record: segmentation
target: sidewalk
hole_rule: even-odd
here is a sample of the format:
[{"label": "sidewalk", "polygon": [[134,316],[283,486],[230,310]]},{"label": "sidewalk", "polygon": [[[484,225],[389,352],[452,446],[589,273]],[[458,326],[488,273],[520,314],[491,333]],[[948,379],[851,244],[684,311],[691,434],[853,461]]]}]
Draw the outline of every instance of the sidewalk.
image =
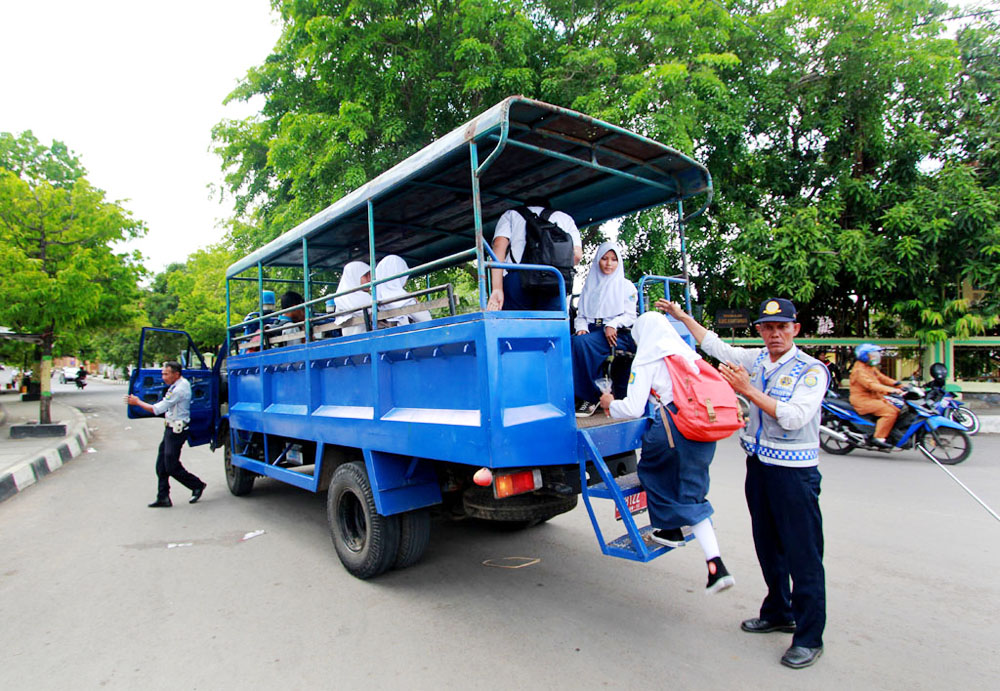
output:
[{"label": "sidewalk", "polygon": [[39,402],[21,402],[19,394],[0,394],[0,502],[8,498],[39,481],[43,477],[86,450],[89,434],[85,416],[75,408],[52,400],[51,415],[53,422],[61,422],[67,425],[67,435],[62,438],[40,438],[10,439],[8,426],[38,419]]}]

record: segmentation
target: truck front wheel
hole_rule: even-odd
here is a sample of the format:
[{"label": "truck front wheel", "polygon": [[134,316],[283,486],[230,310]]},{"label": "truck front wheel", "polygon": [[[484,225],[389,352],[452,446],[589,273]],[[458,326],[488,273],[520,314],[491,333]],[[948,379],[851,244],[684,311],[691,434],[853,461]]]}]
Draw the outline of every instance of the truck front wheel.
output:
[{"label": "truck front wheel", "polygon": [[382,516],[377,512],[371,487],[364,465],[356,461],[340,465],[334,472],[329,487],[327,502],[327,514],[330,534],[339,558],[348,572],[360,579],[368,579],[383,573],[395,563],[400,542],[400,529],[398,516]]},{"label": "truck front wheel", "polygon": [[224,445],[224,460],[227,484],[232,494],[236,496],[244,496],[250,493],[253,487],[256,476],[256,474],[233,464],[231,454],[231,444],[227,441]]}]

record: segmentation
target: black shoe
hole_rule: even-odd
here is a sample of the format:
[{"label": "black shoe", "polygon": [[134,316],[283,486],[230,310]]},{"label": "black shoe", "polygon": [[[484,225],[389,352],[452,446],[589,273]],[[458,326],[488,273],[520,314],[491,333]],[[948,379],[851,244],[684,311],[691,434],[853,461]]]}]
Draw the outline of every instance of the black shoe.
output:
[{"label": "black shoe", "polygon": [[599,407],[597,403],[595,402],[582,401],[576,409],[575,415],[579,418],[584,418],[589,417],[595,413]]},{"label": "black shoe", "polygon": [[675,548],[686,546],[685,536],[680,528],[674,528],[672,529],[658,529],[653,531],[650,535],[650,539],[659,544]]},{"label": "black shoe", "polygon": [[868,439],[869,444],[875,448],[885,450],[890,450],[895,447],[885,441],[877,439],[873,437]]},{"label": "black shoe", "polygon": [[823,648],[819,647],[811,648],[793,645],[784,653],[781,659],[781,664],[790,668],[799,669],[810,666],[816,662],[823,652]]},{"label": "black shoe", "polygon": [[715,557],[707,562],[709,575],[705,593],[709,594],[722,591],[735,585],[735,580],[725,567],[720,557]]},{"label": "black shoe", "polygon": [[153,508],[167,508],[172,507],[172,501],[168,498],[166,499],[158,499],[152,503],[149,504],[148,507]]},{"label": "black shoe", "polygon": [[192,491],[192,496],[188,503],[192,503],[191,504],[195,503],[200,499],[205,488],[208,485],[204,483],[201,487]]},{"label": "black shoe", "polygon": [[769,633],[773,632],[794,633],[796,629],[796,625],[794,621],[782,623],[773,623],[767,620],[760,618],[754,618],[742,621],[741,625],[743,631],[754,633]]}]

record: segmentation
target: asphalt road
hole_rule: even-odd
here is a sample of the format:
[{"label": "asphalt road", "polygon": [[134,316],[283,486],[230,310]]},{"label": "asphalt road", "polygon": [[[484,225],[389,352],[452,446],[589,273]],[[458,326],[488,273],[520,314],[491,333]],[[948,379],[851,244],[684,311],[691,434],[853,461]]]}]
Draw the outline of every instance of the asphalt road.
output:
[{"label": "asphalt road", "polygon": [[[822,456],[828,607],[825,655],[814,668],[794,672],[777,663],[791,636],[745,634],[737,628],[741,619],[756,615],[763,590],[742,493],[743,461],[733,440],[721,443],[713,467],[712,500],[725,561],[737,579],[736,588],[714,596],[703,596],[705,566],[696,544],[644,565],[601,556],[583,506],[540,527],[509,534],[466,523],[435,521],[428,554],[418,565],[363,583],[343,571],[328,538],[324,498],[264,479],[249,497],[235,498],[226,489],[221,454],[185,448],[185,465],[209,483],[203,500],[192,507],[183,488],[175,488],[173,509],[147,509],[157,487],[153,464],[161,427],[157,421],[127,421],[120,401],[125,388],[93,381],[83,393],[57,384],[58,399],[84,410],[93,429],[92,449],[37,485],[0,504],[0,687],[10,689],[122,688],[167,689],[269,689],[358,688],[443,689],[659,687],[962,689],[995,688],[1000,670],[1000,525],[938,468],[916,454]],[[988,503],[1000,509],[1000,436],[977,436],[972,458],[953,470]],[[538,558],[538,563],[515,570],[483,565],[507,557]],[[610,505],[603,524],[616,535]],[[265,533],[243,542],[240,538],[259,529]]]}]

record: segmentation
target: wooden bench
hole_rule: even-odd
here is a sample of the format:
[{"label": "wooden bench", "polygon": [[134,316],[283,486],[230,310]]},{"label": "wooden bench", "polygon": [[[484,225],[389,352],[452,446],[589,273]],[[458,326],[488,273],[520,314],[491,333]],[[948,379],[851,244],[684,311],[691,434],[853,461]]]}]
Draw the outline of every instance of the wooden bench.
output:
[{"label": "wooden bench", "polygon": [[[378,305],[389,304],[415,296],[423,295],[433,292],[448,291],[449,296],[437,298],[394,309],[379,310],[378,314],[380,326],[384,320],[442,308],[450,308],[453,315],[454,312],[451,284],[444,284],[405,295],[381,300]],[[317,316],[312,319],[313,323],[320,320],[324,322],[313,327],[313,340],[323,339],[325,334],[348,327],[363,326],[370,331],[370,317],[371,307],[339,311]],[[280,332],[292,327],[303,327],[305,322],[295,322],[281,326],[264,329],[268,346],[280,346],[292,342],[303,342],[305,336],[304,331],[285,333]],[[335,323],[338,317],[355,313],[362,312],[341,323]]]}]

